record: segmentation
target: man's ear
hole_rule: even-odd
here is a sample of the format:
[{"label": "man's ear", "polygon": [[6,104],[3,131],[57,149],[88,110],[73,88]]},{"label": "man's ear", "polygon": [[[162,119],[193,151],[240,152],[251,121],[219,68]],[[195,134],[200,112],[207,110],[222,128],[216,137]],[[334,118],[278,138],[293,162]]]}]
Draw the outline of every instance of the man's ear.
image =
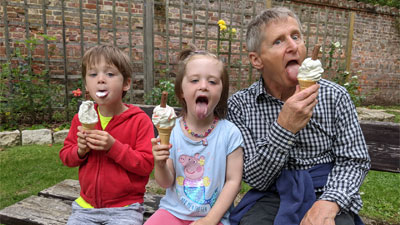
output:
[{"label": "man's ear", "polygon": [[123,87],[123,91],[128,91],[130,89],[131,85],[131,78],[127,78],[124,83]]},{"label": "man's ear", "polygon": [[252,66],[258,70],[259,70],[263,69],[263,65],[262,60],[259,56],[258,53],[254,52],[250,52],[249,54],[249,58],[252,65]]}]

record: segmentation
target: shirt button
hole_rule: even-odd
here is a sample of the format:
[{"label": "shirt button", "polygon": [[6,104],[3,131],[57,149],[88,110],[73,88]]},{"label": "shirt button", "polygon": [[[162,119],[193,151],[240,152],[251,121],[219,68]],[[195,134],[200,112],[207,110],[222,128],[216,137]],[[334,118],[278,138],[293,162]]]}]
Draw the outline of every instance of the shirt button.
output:
[{"label": "shirt button", "polygon": [[289,146],[290,145],[293,145],[293,142],[292,141],[288,141]]}]

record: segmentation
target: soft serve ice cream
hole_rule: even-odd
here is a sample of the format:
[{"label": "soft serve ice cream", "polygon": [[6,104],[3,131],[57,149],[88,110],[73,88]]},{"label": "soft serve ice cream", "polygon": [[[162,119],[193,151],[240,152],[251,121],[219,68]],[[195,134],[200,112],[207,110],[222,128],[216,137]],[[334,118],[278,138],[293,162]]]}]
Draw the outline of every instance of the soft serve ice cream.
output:
[{"label": "soft serve ice cream", "polygon": [[320,80],[321,79],[321,75],[324,71],[321,64],[320,60],[313,60],[310,58],[306,58],[303,62],[299,69],[298,77],[297,75],[298,80],[307,80],[316,82]]},{"label": "soft serve ice cream", "polygon": [[176,115],[174,109],[166,104],[168,92],[163,92],[162,95],[161,104],[155,107],[153,111],[152,120],[153,123],[156,127],[158,131],[159,135],[161,139],[161,144],[169,144],[169,139],[172,129],[175,125]]},{"label": "soft serve ice cream", "polygon": [[314,48],[312,58],[306,58],[303,62],[299,69],[299,71],[297,77],[301,90],[302,90],[314,84],[321,79],[321,76],[324,71],[321,62],[317,58],[320,46],[316,45]]},{"label": "soft serve ice cream", "polygon": [[172,127],[175,125],[175,121],[176,117],[177,117],[173,108],[167,105],[165,106],[167,107],[162,107],[159,105],[154,108],[152,117],[152,121],[155,126],[159,128],[167,128]]},{"label": "soft serve ice cream", "polygon": [[94,107],[94,102],[92,101],[83,101],[80,106],[79,109],[78,116],[79,120],[81,123],[83,128],[87,130],[94,129],[95,126],[98,122],[98,116],[96,111]]}]

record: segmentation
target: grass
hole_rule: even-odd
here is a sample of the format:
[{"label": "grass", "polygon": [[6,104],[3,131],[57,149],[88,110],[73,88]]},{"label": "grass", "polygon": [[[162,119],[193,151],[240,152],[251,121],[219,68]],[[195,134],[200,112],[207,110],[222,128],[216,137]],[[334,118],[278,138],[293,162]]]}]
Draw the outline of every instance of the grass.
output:
[{"label": "grass", "polygon": [[[30,146],[22,146],[7,148],[0,152],[0,209],[13,204],[32,195],[36,195],[40,191],[66,179],[78,179],[78,172],[77,168],[69,168],[63,165],[57,155],[62,145],[47,146],[34,145]],[[400,173],[390,173],[386,172],[370,171],[367,176],[360,190],[364,202],[364,206],[360,214],[371,219],[391,224],[400,224]],[[247,184],[243,183],[241,193],[247,192],[250,188]],[[161,193],[164,191],[160,188]]]},{"label": "grass", "polygon": [[78,179],[78,169],[64,166],[58,156],[58,152],[61,148],[61,145],[47,146],[33,145],[31,146],[20,146],[6,149],[0,152],[0,209],[19,201],[32,195],[37,195],[38,192],[59,182],[65,179]]},{"label": "grass", "polygon": [[390,224],[400,224],[400,174],[398,173],[383,172],[373,171],[369,171],[369,172],[361,187],[360,191],[364,205],[360,213],[363,216],[373,219],[382,220],[387,222]]}]

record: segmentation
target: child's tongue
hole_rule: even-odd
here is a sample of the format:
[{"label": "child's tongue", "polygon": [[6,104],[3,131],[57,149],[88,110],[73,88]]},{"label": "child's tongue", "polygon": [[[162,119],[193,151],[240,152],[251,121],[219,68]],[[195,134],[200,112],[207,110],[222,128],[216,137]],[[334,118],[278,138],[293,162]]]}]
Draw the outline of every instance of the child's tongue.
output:
[{"label": "child's tongue", "polygon": [[297,76],[300,65],[296,63],[289,63],[286,67],[286,71],[289,77],[293,79],[294,80],[298,79],[297,78]]},{"label": "child's tongue", "polygon": [[205,118],[207,114],[207,103],[203,102],[197,102],[196,105],[196,112],[197,116],[201,119]]}]

